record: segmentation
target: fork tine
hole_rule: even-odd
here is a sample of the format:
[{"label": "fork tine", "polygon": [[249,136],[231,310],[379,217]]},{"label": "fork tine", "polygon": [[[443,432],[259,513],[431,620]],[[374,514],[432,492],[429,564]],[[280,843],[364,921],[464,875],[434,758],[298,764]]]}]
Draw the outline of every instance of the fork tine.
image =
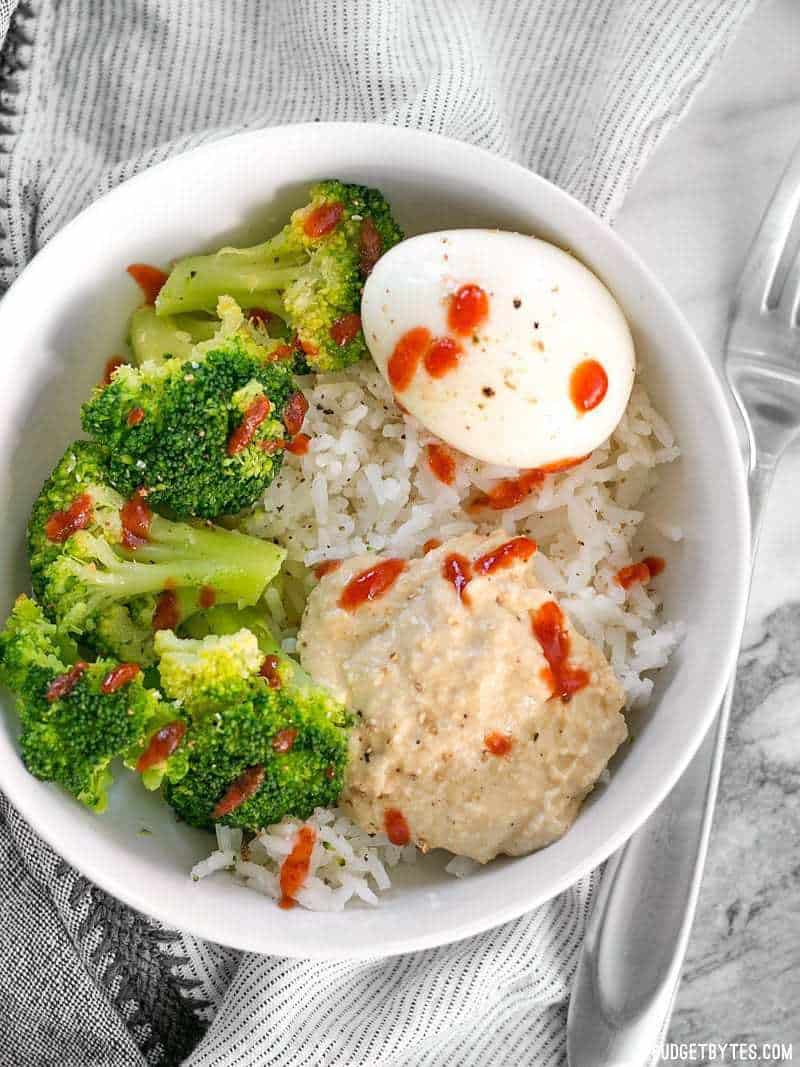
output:
[{"label": "fork tine", "polygon": [[774,280],[776,271],[800,203],[800,145],[798,145],[788,163],[781,180],[766,211],[756,237],[750,249],[740,281],[737,297],[741,306],[765,310],[768,296]]}]

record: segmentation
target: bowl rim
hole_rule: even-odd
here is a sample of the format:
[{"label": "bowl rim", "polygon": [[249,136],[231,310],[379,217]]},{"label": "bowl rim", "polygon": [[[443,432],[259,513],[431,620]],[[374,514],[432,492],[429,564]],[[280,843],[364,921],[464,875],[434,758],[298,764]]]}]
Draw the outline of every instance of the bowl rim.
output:
[{"label": "bowl rim", "polygon": [[16,297],[37,282],[37,276],[78,229],[94,216],[102,216],[116,200],[159,181],[162,176],[180,171],[230,147],[293,136],[356,137],[372,143],[365,166],[375,159],[375,146],[388,138],[406,142],[409,152],[435,144],[470,159],[490,172],[499,166],[518,173],[528,185],[538,185],[595,234],[599,234],[658,297],[693,354],[704,380],[699,385],[714,405],[725,440],[722,447],[740,460],[732,465],[733,493],[729,500],[731,539],[735,605],[724,655],[718,655],[714,683],[699,702],[698,727],[680,755],[666,764],[663,776],[604,840],[585,852],[561,876],[550,880],[545,891],[535,886],[505,902],[494,901],[492,907],[460,922],[444,922],[430,933],[399,934],[379,946],[303,944],[301,953],[294,946],[295,933],[287,922],[286,932],[255,948],[253,940],[221,930],[210,914],[183,913],[179,902],[155,897],[130,880],[91,852],[82,852],[71,840],[60,836],[43,815],[39,783],[26,772],[20,761],[0,761],[0,783],[12,803],[36,833],[64,859],[100,887],[143,914],[201,938],[242,950],[319,959],[375,959],[450,943],[486,931],[529,912],[568,888],[603,862],[640,828],[676,783],[701,744],[714,719],[728,680],[735,667],[746,608],[749,579],[750,523],[746,477],[733,416],[723,383],[676,302],[637,252],[601,218],[567,192],[522,165],[467,142],[419,129],[358,122],[312,122],[262,128],[220,136],[149,167],[99,196],[58,231],[32,259],[9,288],[0,305],[0,333],[15,314]]}]

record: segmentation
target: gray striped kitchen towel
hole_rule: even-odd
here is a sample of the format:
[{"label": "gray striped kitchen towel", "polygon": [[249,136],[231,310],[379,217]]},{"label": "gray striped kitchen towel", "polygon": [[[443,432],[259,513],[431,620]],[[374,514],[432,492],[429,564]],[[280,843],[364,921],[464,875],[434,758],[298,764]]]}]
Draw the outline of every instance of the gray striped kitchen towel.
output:
[{"label": "gray striped kitchen towel", "polygon": [[[6,287],[47,239],[98,194],[165,157],[234,130],[309,120],[370,120],[442,132],[514,158],[559,183],[610,221],[647,156],[681,114],[754,0],[290,0],[0,0],[0,33],[6,38],[0,61],[0,282]],[[192,1067],[232,1067],[236,1065],[549,1065],[563,1062],[565,1005],[596,878],[589,877],[552,902],[512,923],[462,943],[382,962],[324,963],[242,955],[165,929],[119,904],[57,859],[13,811],[13,798],[0,798],[0,1067],[119,1067],[187,1063]]]}]

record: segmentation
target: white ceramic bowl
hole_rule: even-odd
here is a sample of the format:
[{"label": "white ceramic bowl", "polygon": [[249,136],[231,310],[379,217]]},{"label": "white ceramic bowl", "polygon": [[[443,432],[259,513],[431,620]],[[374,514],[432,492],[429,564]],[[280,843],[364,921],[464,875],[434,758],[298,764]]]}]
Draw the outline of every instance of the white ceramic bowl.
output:
[{"label": "white ceramic bowl", "polygon": [[613,762],[611,783],[592,796],[564,839],[527,858],[494,862],[462,881],[444,874],[442,858],[432,855],[397,878],[395,887],[375,910],[360,906],[335,915],[278,909],[271,901],[221,875],[193,884],[187,873],[212,846],[212,837],[179,825],[157,796],[146,793],[131,775],[120,776],[107,813],[98,818],[56,788],[29,777],[17,755],[15,716],[6,693],[0,724],[0,786],[39,834],[89,878],[142,912],[216,942],[262,953],[329,958],[380,956],[443,944],[512,919],[564,889],[618,848],[660,802],[686,765],[709,725],[732,667],[745,604],[748,526],[744,480],[736,439],[722,388],[680,311],[642,262],[615,233],[565,193],[526,170],[471,146],[419,132],[378,126],[318,124],[262,130],[218,141],[154,167],[101,198],[64,229],[34,260],[0,304],[4,384],[0,399],[0,484],[7,522],[2,549],[0,600],[3,612],[28,584],[23,535],[32,499],[65,445],[79,433],[79,406],[123,340],[126,319],[139,297],[124,268],[135,260],[161,264],[190,251],[255,240],[279,227],[313,180],[331,175],[384,189],[408,234],[452,227],[493,226],[531,232],[569,248],[605,281],[622,305],[631,324],[647,386],[676,431],[684,459],[665,474],[653,507],[684,527],[686,537],[665,575],[666,611],[687,624],[687,637],[659,678],[652,703],[636,726],[636,738]]}]

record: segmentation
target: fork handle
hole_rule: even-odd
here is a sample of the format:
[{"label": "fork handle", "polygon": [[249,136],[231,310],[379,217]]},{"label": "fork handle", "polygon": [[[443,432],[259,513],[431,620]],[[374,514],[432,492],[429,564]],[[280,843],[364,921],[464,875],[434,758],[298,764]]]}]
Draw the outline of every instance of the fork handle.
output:
[{"label": "fork handle", "polygon": [[570,1000],[567,1035],[569,1067],[636,1067],[650,1062],[669,1017],[691,931],[708,844],[734,682],[729,683],[716,723],[676,786],[653,815],[606,866],[588,926]]},{"label": "fork handle", "polygon": [[[692,927],[706,857],[736,676],[730,680],[714,726],[672,791],[646,823],[607,864],[587,929],[570,1000],[567,1030],[568,1060],[570,1067],[641,1067],[651,1062],[668,1023]],[[779,456],[760,454],[751,435],[751,460],[748,479],[751,518],[752,562],[755,558],[764,505]]]}]

